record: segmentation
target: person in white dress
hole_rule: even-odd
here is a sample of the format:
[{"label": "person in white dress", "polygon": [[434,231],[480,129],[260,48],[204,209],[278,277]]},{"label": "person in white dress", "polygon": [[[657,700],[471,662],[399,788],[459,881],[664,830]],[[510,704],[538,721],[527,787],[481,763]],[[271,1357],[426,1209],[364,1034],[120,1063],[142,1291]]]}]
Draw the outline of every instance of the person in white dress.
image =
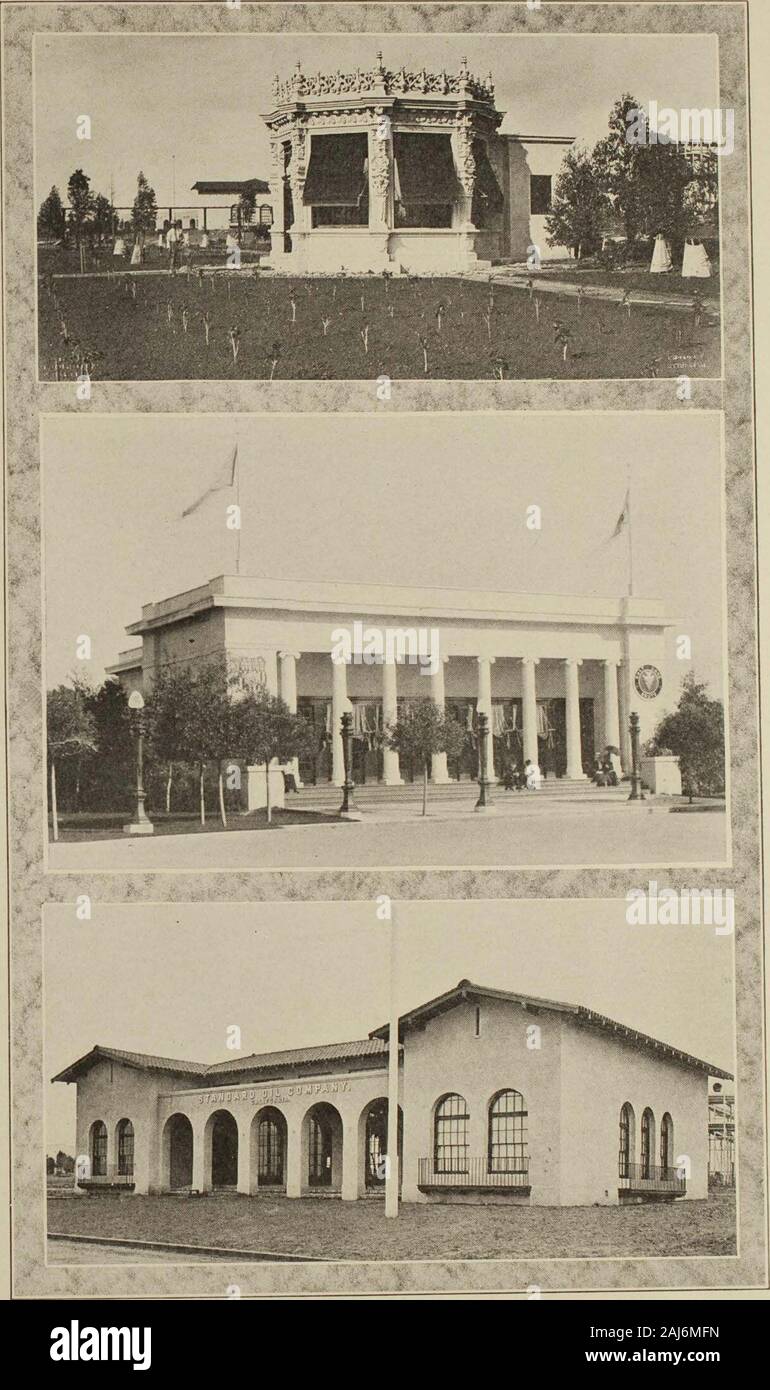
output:
[{"label": "person in white dress", "polygon": [[538,765],[527,759],[524,768],[524,772],[526,783],[527,790],[539,790],[541,782],[541,772]]},{"label": "person in white dress", "polygon": [[118,236],[115,240],[113,251],[113,256],[124,256],[126,251],[125,241],[122,237]]},{"label": "person in white dress", "polygon": [[665,273],[672,270],[672,260],[669,246],[665,237],[662,233],[658,233],[655,238],[651,264],[650,269],[650,273]]},{"label": "person in white dress", "polygon": [[688,238],[685,243],[682,268],[682,278],[711,278],[711,263],[703,243],[693,238]]}]

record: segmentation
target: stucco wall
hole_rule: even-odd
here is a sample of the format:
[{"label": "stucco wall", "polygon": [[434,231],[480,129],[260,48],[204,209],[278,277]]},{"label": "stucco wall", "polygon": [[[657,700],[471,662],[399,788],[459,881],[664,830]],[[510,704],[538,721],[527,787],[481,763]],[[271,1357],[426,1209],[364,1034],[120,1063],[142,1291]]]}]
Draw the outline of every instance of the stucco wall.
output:
[{"label": "stucco wall", "polygon": [[[469,1109],[469,1156],[483,1158],[487,1151],[488,1106],[496,1092],[512,1087],[523,1095],[528,1112],[528,1144],[532,1204],[555,1204],[559,1201],[560,1057],[559,1025],[551,1015],[536,1015],[509,1003],[481,1000],[481,1036],[475,1037],[475,1003],[468,1001],[428,1023],[423,1032],[409,1031],[405,1041],[403,1088],[405,1120],[404,1147],[404,1199],[426,1200],[416,1187],[418,1160],[433,1154],[433,1120],[437,1101],[451,1091],[464,1096]],[[540,1028],[539,1047],[528,1047],[528,1030],[534,1025]]]},{"label": "stucco wall", "polygon": [[77,1083],[77,1155],[90,1155],[89,1137],[91,1125],[99,1119],[105,1123],[108,1135],[107,1170],[110,1175],[117,1167],[116,1127],[122,1118],[130,1119],[134,1128],[134,1157],[135,1189],[138,1194],[152,1189],[151,1177],[157,1163],[157,1130],[156,1115],[160,1076],[153,1073],[141,1072],[107,1060],[95,1064]]},{"label": "stucco wall", "polygon": [[665,1112],[671,1113],[674,1130],[674,1160],[686,1155],[690,1161],[690,1176],[687,1182],[687,1198],[706,1198],[708,1153],[707,1077],[648,1050],[638,1050],[618,1039],[589,1030],[565,1018],[562,1029],[562,1073],[561,1106],[562,1151],[561,1200],[563,1205],[618,1204],[619,1111],[626,1101],[633,1106],[635,1118],[635,1150],[630,1161],[639,1163],[641,1116],[646,1106],[652,1109],[655,1119],[654,1150],[650,1161],[659,1164],[660,1122]]}]

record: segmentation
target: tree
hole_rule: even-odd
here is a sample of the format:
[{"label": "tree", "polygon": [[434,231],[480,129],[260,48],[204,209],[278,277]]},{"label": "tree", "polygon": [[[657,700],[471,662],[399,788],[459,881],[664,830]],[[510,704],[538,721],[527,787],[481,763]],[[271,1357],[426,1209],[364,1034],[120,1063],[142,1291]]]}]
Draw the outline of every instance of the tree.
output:
[{"label": "tree", "polygon": [[157,207],[155,193],[141,170],[137,179],[137,190],[132,209],[132,223],[135,234],[143,239],[144,235],[155,230],[157,219]]},{"label": "tree", "polygon": [[315,752],[315,736],[312,726],[301,716],[290,712],[286,704],[263,687],[247,690],[241,689],[234,699],[232,728],[236,753],[241,760],[251,765],[265,765],[266,809],[268,825],[272,820],[269,771],[273,760],[284,761]]},{"label": "tree", "polygon": [[629,130],[641,109],[640,103],[627,92],[613,105],[608,124],[608,133],[595,147],[592,157],[599,187],[609,200],[613,212],[622,220],[627,241],[632,246],[641,231],[642,223],[637,172],[640,158],[647,146],[628,140]]},{"label": "tree", "polygon": [[545,221],[549,245],[569,246],[577,259],[601,244],[603,220],[610,210],[609,199],[600,187],[592,155],[578,148],[569,150],[565,157],[556,182],[551,211]]},{"label": "tree", "polygon": [[93,226],[95,232],[100,242],[113,235],[115,223],[115,211],[109,199],[100,193],[95,198],[93,204]]},{"label": "tree", "polygon": [[724,712],[722,702],[707,697],[707,684],[697,682],[692,671],[685,676],[677,709],[662,719],[648,747],[653,754],[669,750],[677,757],[681,774],[683,790],[691,802],[696,794],[711,796],[725,794],[725,776]]},{"label": "tree", "polygon": [[62,685],[49,692],[47,698],[47,745],[50,768],[51,807],[54,840],[58,841],[58,819],[56,777],[57,763],[62,759],[81,757],[85,750],[95,751],[97,747],[96,730],[94,720],[81,690],[68,688]]},{"label": "tree", "polygon": [[76,243],[80,247],[86,228],[90,225],[93,214],[94,199],[90,189],[90,179],[81,169],[77,169],[71,176],[68,182],[68,197],[70,208],[70,220],[75,232]]},{"label": "tree", "polygon": [[427,815],[428,771],[432,754],[446,753],[449,758],[460,757],[465,743],[465,730],[456,720],[449,716],[432,700],[420,700],[408,704],[404,707],[397,722],[386,729],[385,736],[388,746],[421,769],[423,782],[422,814]]},{"label": "tree", "polygon": [[205,825],[205,770],[208,762],[217,762],[218,772],[220,813],[223,825],[227,825],[222,764],[225,758],[236,756],[232,747],[235,736],[232,725],[233,700],[225,660],[215,659],[195,666],[167,667],[159,671],[147,700],[147,724],[150,747],[157,758],[168,764],[167,809],[170,809],[170,787],[173,763],[177,761],[194,763],[198,772],[200,817],[201,825]]},{"label": "tree", "polygon": [[56,1167],[55,1161],[52,1156],[48,1155],[46,1158],[46,1174],[49,1178],[54,1175]]},{"label": "tree", "polygon": [[58,189],[54,185],[41,205],[38,215],[37,224],[38,235],[42,237],[49,237],[60,239],[64,236],[66,221],[65,212]]}]

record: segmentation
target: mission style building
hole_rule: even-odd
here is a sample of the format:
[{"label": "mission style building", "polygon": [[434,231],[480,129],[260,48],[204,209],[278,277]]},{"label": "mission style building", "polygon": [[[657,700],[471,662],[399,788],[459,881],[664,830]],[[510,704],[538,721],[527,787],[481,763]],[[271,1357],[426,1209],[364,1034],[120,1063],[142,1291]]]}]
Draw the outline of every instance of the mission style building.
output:
[{"label": "mission style building", "polygon": [[[126,629],[142,643],[123,653],[107,672],[127,689],[148,693],[158,670],[224,657],[264,685],[314,726],[316,751],[298,765],[301,783],[344,782],[341,714],[353,712],[353,776],[357,783],[379,781],[392,787],[412,778],[414,771],[383,745],[382,733],[406,703],[430,697],[466,730],[465,752],[449,765],[445,754],[433,755],[432,778],[436,784],[479,776],[478,713],[487,713],[492,736],[487,742],[487,777],[493,781],[507,762],[536,761],[546,775],[581,782],[593,773],[595,759],[607,746],[619,748],[624,770],[630,772],[629,713],[639,711],[641,739],[647,739],[677,696],[669,669],[667,634],[674,622],[661,601],[633,596],[615,598],[281,580],[220,576],[197,588],[144,606],[141,618]],[[375,664],[333,659],[336,633],[357,623],[402,636],[402,651]],[[408,635],[435,632],[436,660],[431,671],[411,657]]]},{"label": "mission style building", "polygon": [[[709,1152],[708,1077],[729,1079],[729,1073],[584,1007],[463,982],[400,1017],[399,1127],[401,1194],[405,1202],[493,1201],[556,1206],[605,1204],[707,1197]],[[229,1059],[214,1066],[96,1046],[52,1079],[77,1085],[78,1190],[144,1193],[237,1191],[245,1194],[334,1195],[350,1201],[383,1191],[385,1176],[389,1028],[385,1025],[358,1040]]]}]

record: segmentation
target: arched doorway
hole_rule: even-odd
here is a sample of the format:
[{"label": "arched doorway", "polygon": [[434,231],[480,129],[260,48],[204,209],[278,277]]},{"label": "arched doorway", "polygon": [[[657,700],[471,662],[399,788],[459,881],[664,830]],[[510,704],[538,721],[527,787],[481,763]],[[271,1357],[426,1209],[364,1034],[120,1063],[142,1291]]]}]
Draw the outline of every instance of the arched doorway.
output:
[{"label": "arched doorway", "polygon": [[305,1180],[310,1191],[337,1192],[341,1190],[342,1178],[342,1153],[343,1129],[341,1116],[333,1105],[323,1102],[312,1107],[307,1113],[304,1124]]},{"label": "arched doorway", "polygon": [[[266,1107],[257,1113],[253,1121],[252,1140],[256,1142],[256,1171],[258,1188],[285,1188],[286,1176],[287,1124],[284,1115],[274,1107]],[[252,1175],[254,1172],[254,1154],[252,1150]]]},{"label": "arched doorway", "polygon": [[207,1139],[210,1144],[210,1181],[212,1189],[236,1188],[238,1178],[238,1128],[236,1120],[229,1111],[219,1110],[210,1117],[207,1126]]},{"label": "arched doorway", "polygon": [[189,1119],[185,1114],[177,1113],[171,1116],[166,1123],[163,1133],[163,1151],[164,1187],[171,1191],[191,1188],[193,1178],[193,1129]]},{"label": "arched doorway", "polygon": [[[361,1127],[363,1131],[363,1147],[364,1189],[369,1192],[384,1191],[386,1174],[388,1115],[388,1102],[386,1097],[379,1097],[370,1103],[361,1114]],[[403,1115],[400,1105],[398,1111],[398,1128],[397,1141],[399,1160],[401,1159],[403,1147]],[[399,1170],[399,1183],[401,1179],[401,1164]]]}]

